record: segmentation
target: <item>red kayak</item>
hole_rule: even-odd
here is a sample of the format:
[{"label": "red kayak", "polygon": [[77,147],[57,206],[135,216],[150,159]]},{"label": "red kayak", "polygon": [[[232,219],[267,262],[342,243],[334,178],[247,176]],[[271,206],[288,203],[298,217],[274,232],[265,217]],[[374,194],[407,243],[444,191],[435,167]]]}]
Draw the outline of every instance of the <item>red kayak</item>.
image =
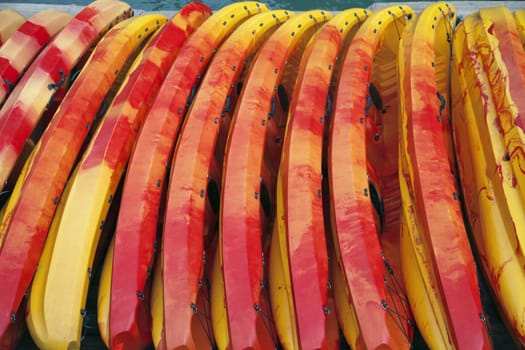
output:
[{"label": "red kayak", "polygon": [[54,10],[44,10],[31,17],[0,47],[0,107],[2,106],[5,99],[16,85],[23,73],[42,49],[46,46],[53,36],[58,32],[71,20],[72,16],[66,13]]},{"label": "red kayak", "polygon": [[[25,174],[18,179],[14,194],[10,199],[0,225],[0,235],[3,241],[0,251],[0,279],[5,282],[0,285],[0,338],[6,334],[13,319],[12,315],[16,313],[35,272],[54,214],[67,179],[74,165],[81,147],[100,106],[116,77],[115,71],[119,71],[127,57],[125,49],[131,49],[118,42],[113,48],[124,49],[121,60],[103,61],[107,52],[111,37],[106,40],[107,45],[100,45],[73,86],[65,98],[42,139],[34,150],[25,170]],[[92,86],[99,86],[95,91]],[[120,3],[125,8],[126,4]]]},{"label": "red kayak", "polygon": [[[324,132],[331,113],[332,93],[335,93],[337,76],[333,76],[333,72],[338,72],[339,65],[338,56],[342,54],[359,26],[368,17],[368,11],[360,9],[349,9],[337,15],[319,29],[306,50],[301,61],[290,110],[277,184],[277,213],[271,248],[270,275],[271,302],[278,332],[283,346],[308,349],[321,348],[337,348],[338,337],[333,337],[333,329],[338,327],[334,308],[331,310],[329,300],[328,256],[323,208],[323,182],[322,169]],[[279,272],[283,269],[284,283],[273,283],[272,275]],[[282,303],[284,296],[279,290],[285,290],[289,301],[288,316]],[[274,254],[280,255],[282,261],[274,260]]]},{"label": "red kayak", "polygon": [[[0,188],[11,189],[19,174],[11,174],[17,161],[21,166],[37,141],[37,137],[29,138],[33,134],[41,135],[57,106],[56,100],[63,96],[69,85],[70,74],[88,51],[103,35],[108,29],[119,21],[130,16],[131,12],[130,6],[123,2],[108,0],[97,0],[86,7],[76,15],[46,47],[38,56],[11,93],[0,111]],[[29,150],[22,153],[27,142]]]},{"label": "red kayak", "polygon": [[[210,309],[195,309],[199,299],[198,295],[206,285],[203,281],[204,260],[211,262],[208,256],[203,260],[203,254],[213,238],[216,231],[218,214],[222,166],[225,144],[233,112],[246,67],[261,44],[280,24],[285,22],[289,16],[288,11],[264,12],[247,20],[236,29],[220,48],[209,67],[182,128],[174,155],[167,198],[162,247],[163,261],[162,273],[164,288],[164,298],[175,301],[164,305],[165,325],[173,325],[165,329],[167,349],[183,345],[190,347],[196,345],[191,329],[192,319],[200,317],[201,313],[209,315]],[[191,309],[188,305],[195,305]]]},{"label": "red kayak", "polygon": [[[179,128],[195,94],[210,60],[215,52],[233,29],[247,18],[261,11],[261,4],[256,2],[247,2],[245,7],[233,4],[225,7],[205,20],[184,43],[167,74],[145,120],[130,158],[126,178],[124,184],[120,210],[117,224],[114,256],[119,260],[113,270],[113,277],[126,280],[126,288],[132,288],[127,283],[137,283],[127,298],[133,298],[131,306],[136,305],[137,291],[142,292],[153,260],[153,255],[163,191],[166,187],[165,182]],[[165,298],[164,303],[171,302]],[[175,253],[176,249],[168,248]],[[154,344],[158,347],[163,344]]]},{"label": "red kayak", "polygon": [[[126,147],[112,147],[113,151],[123,150],[107,160],[113,160],[115,171],[119,174],[113,184],[115,189],[123,174],[125,165],[128,160],[137,135],[136,131],[143,123],[169,69],[187,39],[212,12],[208,7],[193,1],[180,10],[165,26],[148,45],[143,52],[141,60],[129,76],[127,85],[116,98],[104,119],[106,122],[110,118],[118,118],[123,125],[129,123],[128,119],[135,120],[133,127],[118,127],[114,130],[128,130]],[[115,253],[107,259],[110,266],[105,268],[111,268],[109,314],[99,314],[99,319],[106,318],[109,330],[107,345],[115,349],[121,346],[141,348],[151,343],[151,319],[147,289],[148,274],[146,270],[139,268],[138,264],[141,260],[132,254],[141,251],[129,249],[132,240],[121,223],[115,233]],[[115,134],[115,145],[123,138]],[[106,153],[106,157],[113,152]],[[137,298],[137,293],[142,296]]]},{"label": "red kayak", "polygon": [[332,229],[335,253],[338,262],[336,272],[336,302],[343,333],[352,348],[375,349],[382,348],[399,349],[409,349],[413,330],[403,287],[399,253],[400,204],[397,155],[398,151],[398,138],[396,60],[400,36],[405,25],[413,15],[412,9],[405,6],[392,6],[372,14],[361,26],[350,43],[340,73],[333,118],[330,130],[328,161]]},{"label": "red kayak", "polygon": [[[225,300],[212,299],[212,303],[219,304],[225,302],[229,335],[222,346],[234,348],[263,348],[274,347],[273,324],[270,315],[266,276],[269,239],[275,214],[275,188],[288,112],[301,58],[306,44],[320,25],[331,18],[330,14],[316,9],[293,17],[275,31],[260,50],[251,68],[234,116],[225,153],[221,199],[219,256],[223,277]],[[217,287],[212,280],[212,289]]]}]

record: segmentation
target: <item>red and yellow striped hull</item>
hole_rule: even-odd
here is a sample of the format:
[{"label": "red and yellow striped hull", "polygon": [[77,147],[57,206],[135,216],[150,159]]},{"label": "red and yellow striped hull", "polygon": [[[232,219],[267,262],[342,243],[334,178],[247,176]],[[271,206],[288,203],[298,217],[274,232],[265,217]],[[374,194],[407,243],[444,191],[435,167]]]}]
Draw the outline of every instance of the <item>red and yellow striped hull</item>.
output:
[{"label": "red and yellow striped hull", "polygon": [[[38,56],[11,93],[0,110],[0,182],[3,189],[12,189],[19,174],[12,173],[18,160],[19,165],[23,164],[31,149],[38,140],[29,138],[34,133],[40,136],[57,106],[57,102],[67,89],[70,73],[89,49],[94,45],[109,28],[121,20],[131,16],[131,9],[126,3],[108,0],[97,0],[77,14],[47,46]],[[21,153],[26,143],[30,146],[28,151]],[[40,129],[35,131],[36,126]],[[8,181],[10,174],[12,178]]]},{"label": "red and yellow striped hull", "polygon": [[0,48],[0,108],[4,101],[16,84],[21,76],[37,55],[58,32],[71,20],[72,16],[66,13],[52,9],[42,11],[33,16],[22,24],[18,29]]},{"label": "red and yellow striped hull", "polygon": [[224,150],[232,115],[238,98],[238,90],[250,60],[264,41],[278,26],[289,18],[290,14],[286,11],[272,11],[259,14],[248,19],[235,30],[219,49],[209,67],[182,127],[174,153],[167,196],[162,245],[162,273],[165,299],[174,300],[169,304],[164,304],[164,323],[171,326],[165,331],[167,348],[173,348],[182,345],[192,348],[199,348],[192,331],[193,319],[203,318],[210,315],[210,309],[195,309],[199,300],[199,294],[209,295],[208,284],[203,270],[214,261],[209,258],[211,241],[216,240],[215,236],[218,216],[222,165]]}]

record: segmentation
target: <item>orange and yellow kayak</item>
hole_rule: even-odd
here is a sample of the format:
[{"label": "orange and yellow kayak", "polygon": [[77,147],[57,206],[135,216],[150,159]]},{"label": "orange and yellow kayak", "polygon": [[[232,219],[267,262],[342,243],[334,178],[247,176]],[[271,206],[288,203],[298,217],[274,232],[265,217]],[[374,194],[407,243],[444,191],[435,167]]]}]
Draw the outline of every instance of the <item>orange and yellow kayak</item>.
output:
[{"label": "orange and yellow kayak", "polygon": [[454,39],[454,61],[452,79],[454,144],[468,222],[472,235],[473,246],[502,317],[518,346],[523,347],[525,343],[525,269],[524,251],[525,243],[525,193],[523,185],[524,151],[525,134],[523,128],[525,61],[525,55],[519,33],[509,10],[502,7],[481,10],[466,17],[457,29]]},{"label": "orange and yellow kayak", "polygon": [[[10,282],[2,290],[2,312],[13,312],[17,309],[35,271],[44,243],[54,244],[47,237],[54,214],[67,179],[74,165],[82,145],[109,89],[126,61],[129,51],[134,49],[126,40],[130,33],[126,37],[125,25],[117,25],[97,48],[94,53],[66,96],[41,140],[33,151],[31,158],[26,167],[24,176],[19,178],[13,195],[7,204],[7,209],[2,219],[1,228],[4,240],[0,253],[0,275]],[[112,49],[122,50],[122,56],[108,60]],[[46,274],[46,265],[41,260],[39,273]],[[63,300],[54,298],[62,305]],[[45,298],[44,292],[39,297]],[[96,85],[100,89],[92,89]],[[123,33],[119,36],[121,29]]]},{"label": "orange and yellow kayak", "polygon": [[[256,2],[242,2],[226,6],[202,22],[183,44],[173,62],[147,115],[130,158],[123,190],[122,199],[116,231],[115,251],[114,256],[120,260],[114,263],[114,278],[129,278],[143,286],[147,278],[147,272],[153,261],[153,249],[157,233],[157,224],[160,216],[166,179],[179,128],[199,86],[206,69],[214,53],[235,28],[248,18],[266,9],[263,4]],[[154,314],[152,322],[157,326],[157,322],[164,323],[163,316]],[[165,346],[166,339],[162,338],[155,346],[160,347]],[[128,262],[133,256],[134,268],[128,269]],[[166,325],[166,331],[171,331],[175,327]],[[137,298],[135,291],[127,297]],[[163,305],[173,302],[164,298]],[[176,252],[175,248],[169,247],[169,252]],[[128,272],[135,276],[129,277]],[[144,287],[139,287],[140,293]]]},{"label": "orange and yellow kayak", "polygon": [[269,236],[275,215],[275,191],[277,170],[279,165],[288,112],[300,61],[307,43],[318,28],[332,16],[329,12],[314,10],[293,17],[277,29],[263,45],[251,67],[234,114],[226,148],[223,170],[219,228],[219,248],[212,281],[212,319],[218,348],[265,348],[277,346],[269,304],[267,273]]},{"label": "orange and yellow kayak", "polygon": [[[98,141],[92,145],[91,163],[104,165],[112,170],[105,177],[108,182],[104,188],[105,193],[102,198],[110,199],[124,176],[124,171],[140,129],[148,113],[168,71],[187,39],[210,14],[211,10],[201,3],[191,2],[181,9],[151,40],[137,58],[121,88],[103,120],[97,137]],[[121,347],[132,348],[141,348],[151,343],[151,317],[149,309],[149,287],[148,268],[142,269],[137,266],[142,261],[136,255],[147,249],[147,243],[143,241],[139,248],[133,249],[133,237],[126,234],[125,226],[121,223],[115,233],[113,246],[117,246],[116,254],[114,248],[109,252],[104,264],[99,290],[98,321],[102,336],[107,346],[113,349]],[[105,216],[102,210],[101,217]],[[100,298],[106,299],[103,303]]]},{"label": "orange and yellow kayak", "polygon": [[246,20],[224,42],[215,55],[205,75],[182,127],[174,153],[167,196],[162,243],[162,273],[164,298],[173,302],[164,304],[164,318],[167,348],[173,348],[182,345],[192,348],[199,348],[213,344],[198,344],[199,335],[192,331],[193,323],[210,315],[209,308],[201,309],[196,305],[205,296],[209,294],[209,284],[205,275],[206,265],[211,266],[213,249],[209,246],[216,237],[222,167],[224,150],[232,115],[247,68],[256,51],[273,32],[293,14],[279,9],[278,11],[265,11]]},{"label": "orange and yellow kayak", "polygon": [[336,78],[333,73],[338,71],[338,59],[347,47],[357,29],[367,19],[368,11],[360,9],[349,9],[337,15],[321,27],[312,38],[302,57],[290,107],[277,183],[276,217],[270,254],[270,285],[272,310],[282,345],[286,348],[338,348],[337,320],[334,308],[330,308],[328,258],[323,210],[323,178],[322,173],[323,139],[331,114],[332,97],[336,86]]},{"label": "orange and yellow kayak", "polygon": [[0,46],[2,46],[20,26],[24,23],[25,19],[21,14],[14,10],[9,9],[5,9],[0,11]]},{"label": "orange and yellow kayak", "polygon": [[336,304],[341,326],[347,342],[355,349],[373,349],[382,348],[401,349],[410,347],[413,328],[404,290],[399,255],[399,210],[400,206],[397,156],[398,128],[396,60],[400,37],[404,27],[413,17],[413,9],[402,5],[385,8],[373,14],[362,24],[348,47],[340,73],[329,137],[328,166],[330,189],[330,207],[335,256],[333,275]]},{"label": "orange and yellow kayak", "polygon": [[124,2],[108,0],[97,0],[84,8],[61,30],[38,56],[11,93],[0,110],[0,188],[11,190],[18,176],[19,169],[34,146],[58,106],[58,102],[69,86],[70,74],[78,63],[85,63],[81,59],[111,26],[131,15],[131,8]]},{"label": "orange and yellow kayak", "polygon": [[72,16],[66,13],[51,9],[42,11],[33,16],[24,22],[0,48],[0,107],[2,106],[5,99],[17,83],[20,77],[38,54],[47,44],[51,39],[57,33],[71,20]]},{"label": "orange and yellow kayak", "polygon": [[489,349],[491,344],[487,328],[480,317],[482,311],[476,268],[463,221],[453,166],[454,155],[449,153],[453,146],[449,144],[450,98],[450,67],[452,55],[452,40],[456,17],[455,7],[447,3],[439,2],[426,8],[405,31],[398,59],[400,92],[399,175],[402,203],[402,220],[401,249],[405,282],[410,303],[417,325],[427,344],[432,348]]}]

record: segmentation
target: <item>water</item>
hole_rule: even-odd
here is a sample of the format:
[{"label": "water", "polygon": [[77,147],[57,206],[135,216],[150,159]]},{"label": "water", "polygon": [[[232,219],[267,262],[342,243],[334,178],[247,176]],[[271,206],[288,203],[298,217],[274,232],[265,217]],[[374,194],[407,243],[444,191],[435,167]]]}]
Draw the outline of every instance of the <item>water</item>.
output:
[{"label": "water", "polygon": [[[311,9],[322,9],[340,11],[349,8],[357,7],[365,8],[371,5],[375,1],[371,0],[316,0],[260,0],[268,5],[272,9],[287,9],[299,11],[303,11]],[[190,0],[130,0],[126,2],[134,8],[150,11],[163,11],[176,10],[181,8]],[[90,0],[29,0],[28,2],[36,3],[59,4],[73,4],[85,6],[91,2]],[[209,6],[214,10],[216,10],[232,2],[231,0],[200,0]],[[0,2],[22,2],[19,0],[0,0]],[[392,2],[395,0],[379,0],[385,2]]]},{"label": "water", "polygon": [[[314,9],[321,9],[333,11],[340,11],[351,8],[367,8],[375,2],[395,2],[399,3],[410,2],[430,2],[436,0],[255,0],[263,2],[271,9],[285,9],[297,11],[304,11]],[[179,9],[192,0],[123,0],[130,4],[134,9],[143,10],[151,12],[173,12]],[[485,7],[496,6],[499,1],[513,10],[524,7],[520,5],[521,1],[525,2],[525,0],[484,0],[477,1],[473,0],[439,0],[452,2],[458,11],[459,19],[471,12],[473,8],[462,6],[461,3],[468,2],[471,7],[474,4],[479,4],[479,7]],[[86,6],[94,0],[0,0],[0,8],[3,3],[22,3],[26,2],[30,3],[49,4],[72,5]],[[208,5],[211,9],[215,11],[235,1],[242,1],[240,0],[198,0]],[[413,7],[416,12],[424,7]]]},{"label": "water", "polygon": [[[278,8],[302,11],[312,9],[318,8],[336,10],[342,10],[351,7],[367,7],[374,1],[368,0],[349,1],[335,0],[328,0],[316,1],[310,0],[306,1],[302,0],[266,0],[268,1],[260,0],[267,4],[272,9],[280,9]],[[183,0],[162,0],[158,1],[152,0],[132,0],[138,2],[138,5],[144,6],[144,9],[158,10],[172,7],[179,8],[187,2]],[[204,0],[202,1],[215,10],[222,7],[232,2],[227,0]]]}]

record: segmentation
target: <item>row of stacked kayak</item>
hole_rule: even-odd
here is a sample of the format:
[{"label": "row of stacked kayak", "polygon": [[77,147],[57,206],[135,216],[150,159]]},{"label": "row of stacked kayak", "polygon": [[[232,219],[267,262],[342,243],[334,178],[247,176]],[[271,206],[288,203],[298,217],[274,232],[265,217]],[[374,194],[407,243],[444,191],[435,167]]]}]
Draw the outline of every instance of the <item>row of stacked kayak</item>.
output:
[{"label": "row of stacked kayak", "polygon": [[[498,7],[481,9],[459,20],[454,6],[444,2],[433,3],[419,13],[401,4],[374,11],[354,8],[339,12],[271,10],[262,2],[237,2],[214,11],[200,2],[190,2],[171,18],[155,13],[134,17],[129,4],[115,0],[97,0],[73,15],[49,9],[27,19],[11,10],[0,11],[0,274],[0,349],[15,349],[26,329],[40,349],[79,349],[90,314],[96,314],[100,335],[109,349],[140,349],[152,345],[159,349],[270,349],[337,349],[344,341],[353,349],[410,349],[416,328],[431,349],[492,349],[490,318],[482,307],[477,270],[481,272],[516,347],[525,347],[525,49],[525,11]],[[99,294],[96,313],[85,306],[90,288]]]}]

